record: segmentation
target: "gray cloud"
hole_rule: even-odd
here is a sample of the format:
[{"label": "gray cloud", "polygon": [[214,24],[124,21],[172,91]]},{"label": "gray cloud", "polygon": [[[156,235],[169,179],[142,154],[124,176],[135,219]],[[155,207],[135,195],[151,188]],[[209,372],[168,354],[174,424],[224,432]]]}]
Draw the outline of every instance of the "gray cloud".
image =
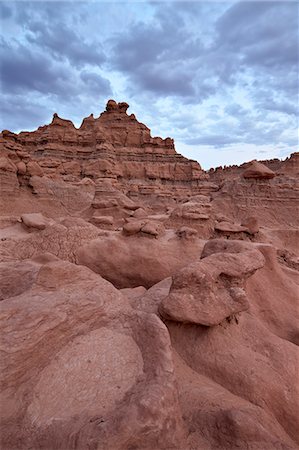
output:
[{"label": "gray cloud", "polygon": [[3,2],[1,2],[0,5],[0,16],[1,20],[10,18],[11,17],[13,13],[11,7],[10,9],[9,3]]},{"label": "gray cloud", "polygon": [[298,6],[296,2],[281,2],[262,1],[254,3],[244,2],[240,2],[230,7],[218,20],[216,26],[218,36],[215,42],[215,49],[217,53],[222,52],[228,56],[231,64],[238,60],[240,67],[246,68],[258,68],[266,73],[271,70],[271,74],[282,69],[297,70],[298,58]]},{"label": "gray cloud", "polygon": [[71,29],[62,22],[45,24],[41,21],[36,22],[31,22],[28,27],[27,40],[32,44],[38,45],[38,47],[51,52],[54,58],[60,61],[66,59],[74,66],[80,68],[87,64],[99,66],[107,59],[104,53],[100,42],[92,43],[88,42],[85,38]]},{"label": "gray cloud", "polygon": [[178,14],[172,5],[172,14],[166,13],[167,4],[163,7],[158,8],[152,20],[148,23],[138,22],[131,25],[125,34],[115,33],[110,40],[112,47],[111,67],[127,74],[132,82],[133,87],[137,85],[139,89],[147,90],[159,96],[163,95],[167,96],[172,95],[193,98],[196,94],[196,88],[194,84],[194,74],[190,70],[189,64],[200,56],[204,49],[201,41],[198,36],[192,34],[185,27],[184,17]]},{"label": "gray cloud", "polygon": [[7,126],[9,124],[13,124],[13,130],[16,131],[36,128],[42,124],[50,121],[51,113],[36,101],[27,99],[28,97],[20,95],[15,95],[13,96],[2,94],[0,96],[1,107],[0,124],[0,130],[7,128],[12,128]]},{"label": "gray cloud", "polygon": [[51,60],[43,54],[39,53],[34,53],[28,48],[17,42],[10,44],[3,40],[0,43],[1,73],[1,80],[3,92],[14,94],[31,91],[37,91],[45,95],[52,94],[63,95],[70,90],[69,84],[70,72],[67,68],[59,66],[55,66]]},{"label": "gray cloud", "polygon": [[100,76],[98,73],[92,72],[85,70],[80,73],[80,77],[82,81],[84,84],[84,89],[87,90],[87,86],[91,93],[98,92],[99,92],[104,95],[111,95],[112,91],[110,82],[106,79]]},{"label": "gray cloud", "polygon": [[205,145],[217,147],[220,147],[232,144],[237,142],[241,142],[241,140],[235,136],[232,137],[220,134],[207,134],[209,135],[204,135],[185,140],[185,143],[189,145]]}]

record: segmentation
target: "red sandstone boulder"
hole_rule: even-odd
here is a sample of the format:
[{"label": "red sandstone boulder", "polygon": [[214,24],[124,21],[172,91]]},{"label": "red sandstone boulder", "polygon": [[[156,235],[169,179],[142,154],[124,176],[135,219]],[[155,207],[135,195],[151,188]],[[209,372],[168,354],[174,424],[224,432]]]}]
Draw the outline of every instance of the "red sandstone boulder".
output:
[{"label": "red sandstone boulder", "polygon": [[217,325],[225,319],[241,311],[245,311],[250,307],[244,289],[244,280],[264,265],[264,259],[261,253],[257,250],[250,250],[239,254],[231,253],[220,253],[207,257],[184,268],[174,275],[172,284],[169,296],[164,299],[161,304],[159,310],[163,317],[180,322],[186,322],[195,323],[207,326]]},{"label": "red sandstone boulder", "polygon": [[165,232],[165,229],[162,223],[160,223],[157,221],[146,221],[144,225],[142,226],[141,231],[143,233],[147,235],[151,235],[152,236],[157,237],[161,235]]},{"label": "red sandstone boulder", "polygon": [[145,220],[134,220],[126,223],[125,224],[123,227],[123,233],[128,236],[133,235],[139,233],[146,222]]},{"label": "red sandstone boulder", "polygon": [[252,179],[250,178],[257,179],[271,179],[275,177],[275,172],[274,172],[266,166],[263,164],[256,161],[252,161],[244,171],[242,175],[244,179]]},{"label": "red sandstone boulder", "polygon": [[46,227],[49,222],[41,213],[32,213],[28,214],[23,214],[21,217],[22,222],[29,228],[34,228],[38,230],[42,230],[46,228]]},{"label": "red sandstone boulder", "polygon": [[[78,264],[85,265],[111,282],[118,288],[136,287],[141,285],[148,288],[157,283],[161,280],[168,277],[182,267],[199,258],[204,244],[200,239],[184,240],[178,238],[174,232],[168,231],[157,239],[149,239],[144,232],[132,235],[128,237],[122,234],[114,233],[109,234],[109,236],[96,239],[78,249],[76,253],[76,260]],[[125,225],[128,233],[128,227],[135,226],[130,223]]]},{"label": "red sandstone boulder", "polygon": [[235,233],[246,232],[247,230],[248,229],[244,226],[239,225],[234,223],[228,222],[220,222],[215,224],[215,230],[220,231],[224,233]]},{"label": "red sandstone boulder", "polygon": [[26,172],[26,164],[22,161],[21,161],[16,164],[17,169],[17,173],[21,175],[24,175]]}]

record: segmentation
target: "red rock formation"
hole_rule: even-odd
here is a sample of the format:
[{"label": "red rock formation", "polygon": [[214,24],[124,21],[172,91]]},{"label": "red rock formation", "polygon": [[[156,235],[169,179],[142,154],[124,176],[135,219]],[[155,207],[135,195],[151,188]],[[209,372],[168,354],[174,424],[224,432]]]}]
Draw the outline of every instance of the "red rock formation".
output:
[{"label": "red rock formation", "polygon": [[23,132],[17,135],[6,131],[1,134],[1,153],[7,156],[17,164],[22,164],[21,172],[25,177],[36,176],[58,177],[66,181],[79,181],[86,176],[98,182],[107,179],[120,188],[128,191],[143,192],[149,184],[152,188],[152,194],[163,193],[167,190],[167,186],[173,188],[173,196],[177,190],[184,189],[186,184],[191,188],[197,189],[198,180],[206,178],[198,163],[190,160],[176,153],[173,139],[167,138],[151,137],[149,128],[137,121],[133,114],[129,115],[125,112],[129,105],[109,100],[105,111],[96,119],[92,115],[85,119],[77,130],[71,121],[62,119],[55,113],[51,124],[40,127],[35,132]]},{"label": "red rock formation", "polygon": [[80,128],[54,114],[51,124],[17,135],[6,130],[0,135],[0,320],[1,353],[0,436],[2,450],[138,450],[294,450],[298,448],[298,367],[299,321],[297,304],[299,280],[298,153],[286,159],[248,163],[204,172],[197,163],[177,154],[172,139],[152,138],[149,129],[127,113],[128,105],[110,100],[98,119],[92,115],[84,119]]},{"label": "red rock formation", "polygon": [[266,166],[263,164],[256,161],[252,161],[247,167],[243,173],[244,174],[242,174],[245,179],[270,179],[275,177],[275,172],[274,172]]}]

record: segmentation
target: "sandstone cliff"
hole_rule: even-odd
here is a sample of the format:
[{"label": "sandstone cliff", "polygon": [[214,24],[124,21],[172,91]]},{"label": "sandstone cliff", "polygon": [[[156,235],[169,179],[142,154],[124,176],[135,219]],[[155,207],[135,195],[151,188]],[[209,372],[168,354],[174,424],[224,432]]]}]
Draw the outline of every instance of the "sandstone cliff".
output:
[{"label": "sandstone cliff", "polygon": [[299,274],[298,153],[284,160],[254,161],[241,165],[204,172],[198,163],[176,153],[173,140],[151,137],[150,130],[127,113],[128,105],[110,100],[100,117],[88,116],[77,130],[71,122],[54,115],[52,122],[33,132],[14,133],[2,131],[0,143],[0,319],[1,355],[0,430],[1,448],[8,450],[274,450],[296,450],[299,444],[298,401],[299,327],[298,307]]}]

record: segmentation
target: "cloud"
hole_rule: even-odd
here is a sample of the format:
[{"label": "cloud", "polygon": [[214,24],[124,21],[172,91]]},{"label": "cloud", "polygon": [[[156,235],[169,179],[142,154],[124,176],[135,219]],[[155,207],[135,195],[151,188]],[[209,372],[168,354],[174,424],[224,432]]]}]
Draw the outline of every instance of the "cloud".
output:
[{"label": "cloud", "polygon": [[71,77],[70,72],[67,68],[55,65],[48,57],[41,53],[37,52],[33,52],[25,46],[15,41],[11,44],[2,39],[0,43],[1,75],[1,82],[3,91],[12,94],[17,94],[22,92],[37,91],[45,95],[51,94],[64,95],[69,89],[70,85],[69,81]]},{"label": "cloud", "polygon": [[71,29],[62,22],[52,23],[46,24],[41,21],[37,22],[30,22],[27,26],[28,31],[26,35],[28,41],[32,44],[38,45],[39,48],[50,52],[54,58],[60,61],[66,59],[75,67],[80,68],[87,64],[100,67],[106,59],[102,46],[100,42],[89,43],[83,36]]},{"label": "cloud", "polygon": [[32,130],[42,124],[50,121],[51,113],[45,109],[43,105],[38,103],[38,98],[29,99],[26,96],[18,95],[11,96],[6,94],[1,94],[0,97],[1,107],[0,126],[0,130],[8,128],[8,124],[13,124],[13,130],[17,132],[23,130]]},{"label": "cloud", "polygon": [[90,72],[86,70],[80,73],[80,77],[82,81],[84,84],[84,88],[85,92],[87,90],[87,86],[91,93],[100,92],[104,95],[111,95],[112,91],[110,83],[107,79],[103,78],[102,76],[95,72]]},{"label": "cloud", "polygon": [[285,70],[297,70],[298,56],[298,6],[296,2],[262,1],[253,3],[249,2],[239,2],[230,7],[217,21],[216,28],[218,35],[215,41],[215,48],[218,52],[222,52],[230,56],[231,65],[237,60],[241,68],[251,68],[265,71],[266,73],[271,70],[272,74],[276,71]]},{"label": "cloud", "polygon": [[133,22],[125,33],[114,33],[110,40],[112,53],[111,62],[112,69],[117,70],[127,75],[130,83],[140,89],[145,90],[160,96],[168,96],[191,97],[196,95],[196,88],[194,84],[194,74],[190,70],[190,64],[199,57],[203,49],[203,45],[199,37],[189,32],[185,25],[184,17],[176,13],[176,11],[172,6],[172,14],[166,14],[164,9],[158,8],[153,18],[147,22]]},{"label": "cloud", "polygon": [[13,15],[12,10],[9,6],[9,4],[5,2],[1,2],[0,5],[0,16],[1,20],[10,18]]}]

